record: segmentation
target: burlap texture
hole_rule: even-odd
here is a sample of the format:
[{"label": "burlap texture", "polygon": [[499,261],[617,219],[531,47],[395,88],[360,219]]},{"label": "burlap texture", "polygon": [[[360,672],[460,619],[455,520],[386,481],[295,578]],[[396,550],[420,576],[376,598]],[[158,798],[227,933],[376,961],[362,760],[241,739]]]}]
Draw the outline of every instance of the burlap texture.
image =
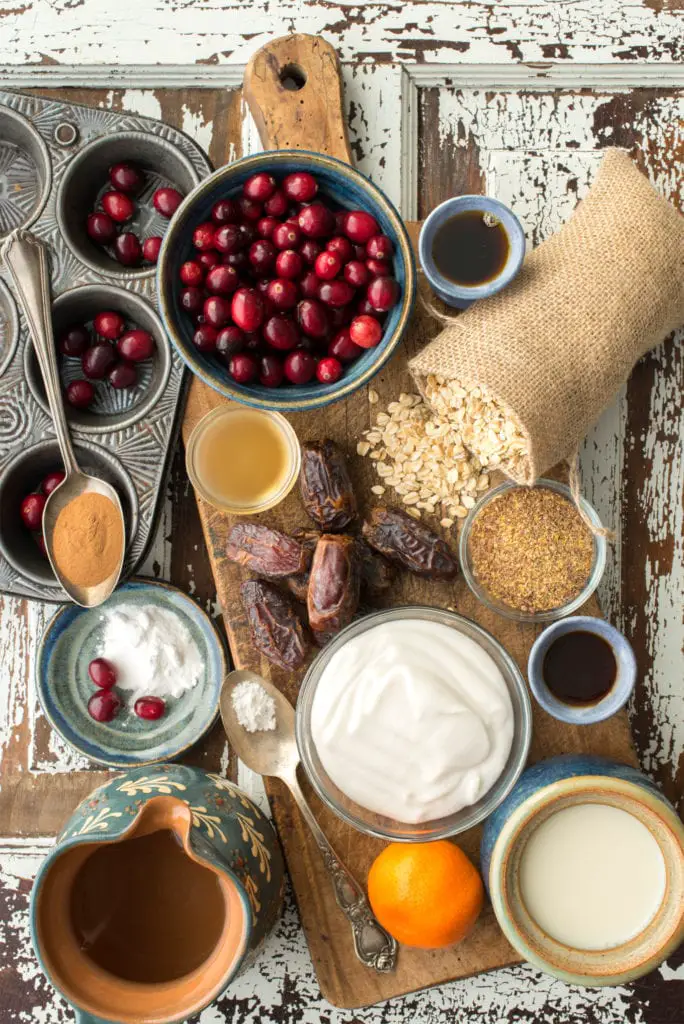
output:
[{"label": "burlap texture", "polygon": [[516,280],[499,294],[476,303],[459,316],[413,359],[409,366],[420,387],[427,374],[437,374],[467,384],[484,387],[516,416],[527,438],[529,450],[523,473],[515,474],[519,482],[531,484],[548,469],[571,454],[614,396],[639,358],[684,322],[684,219],[652,186],[623,150],[607,149],[590,191],[561,230],[540,245],[527,258]]}]

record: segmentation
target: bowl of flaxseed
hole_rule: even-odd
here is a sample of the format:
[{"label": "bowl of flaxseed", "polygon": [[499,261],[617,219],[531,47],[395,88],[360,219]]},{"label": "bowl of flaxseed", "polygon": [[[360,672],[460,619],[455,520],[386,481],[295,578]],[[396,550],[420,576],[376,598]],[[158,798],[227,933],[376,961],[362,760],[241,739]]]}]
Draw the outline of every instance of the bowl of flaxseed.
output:
[{"label": "bowl of flaxseed", "polygon": [[475,595],[484,605],[506,617],[524,622],[550,621],[573,613],[587,601],[600,582],[606,564],[606,540],[598,514],[583,497],[576,505],[568,487],[556,481],[544,479],[531,488],[507,481],[487,493],[470,511],[460,536],[460,557],[464,578]]}]

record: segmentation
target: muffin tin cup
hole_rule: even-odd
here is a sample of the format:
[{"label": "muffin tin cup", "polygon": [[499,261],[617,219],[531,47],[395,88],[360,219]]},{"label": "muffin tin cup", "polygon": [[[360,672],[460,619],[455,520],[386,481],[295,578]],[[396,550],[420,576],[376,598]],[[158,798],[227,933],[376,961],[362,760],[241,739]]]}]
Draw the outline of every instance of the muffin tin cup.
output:
[{"label": "muffin tin cup", "polygon": [[0,106],[0,239],[19,227],[27,227],[35,221],[45,206],[50,192],[52,177],[51,161],[45,143],[40,135],[25,117],[10,109]]},{"label": "muffin tin cup", "polygon": [[[79,410],[65,402],[68,422],[85,433],[100,434],[122,429],[138,422],[156,405],[166,386],[171,368],[171,355],[170,346],[160,320],[147,302],[135,293],[110,285],[88,285],[62,293],[53,304],[53,331],[56,341],[69,326],[90,323],[99,312],[112,311],[120,313],[127,322],[152,334],[156,343],[156,350],[150,359],[136,363],[139,379],[135,386],[129,389],[114,390],[106,380],[94,381],[96,399],[93,407]],[[29,343],[25,347],[24,372],[33,396],[45,411],[49,412],[44,386],[33,344]],[[84,379],[80,358],[59,357],[61,378],[64,386],[74,379]]]}]

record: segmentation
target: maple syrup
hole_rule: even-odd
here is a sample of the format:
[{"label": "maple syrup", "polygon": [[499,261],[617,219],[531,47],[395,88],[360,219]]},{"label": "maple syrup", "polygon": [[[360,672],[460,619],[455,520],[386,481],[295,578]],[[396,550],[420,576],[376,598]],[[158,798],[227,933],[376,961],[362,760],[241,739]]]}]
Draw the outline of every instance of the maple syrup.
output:
[{"label": "maple syrup", "polygon": [[439,274],[456,284],[467,287],[476,287],[489,283],[500,275],[507,263],[510,251],[510,241],[507,233],[500,221],[486,210],[467,210],[448,218],[436,231],[432,246],[432,257]]}]

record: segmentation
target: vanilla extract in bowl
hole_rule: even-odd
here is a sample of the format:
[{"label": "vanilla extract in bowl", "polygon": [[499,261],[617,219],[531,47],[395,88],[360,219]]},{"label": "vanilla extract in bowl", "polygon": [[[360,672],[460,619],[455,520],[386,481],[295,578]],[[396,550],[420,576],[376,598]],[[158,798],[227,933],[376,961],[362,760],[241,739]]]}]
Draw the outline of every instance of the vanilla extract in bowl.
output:
[{"label": "vanilla extract in bowl", "polygon": [[435,232],[432,248],[432,257],[439,274],[456,284],[468,287],[477,287],[491,282],[500,275],[509,259],[510,245],[508,234],[500,221],[490,212],[483,210],[467,210],[446,219]]},{"label": "vanilla extract in bowl", "polygon": [[550,645],[544,657],[542,672],[543,679],[550,692],[559,700],[568,705],[591,705],[603,700],[612,689],[617,677],[618,666],[613,648],[602,636],[587,630],[575,630],[559,635]]}]

